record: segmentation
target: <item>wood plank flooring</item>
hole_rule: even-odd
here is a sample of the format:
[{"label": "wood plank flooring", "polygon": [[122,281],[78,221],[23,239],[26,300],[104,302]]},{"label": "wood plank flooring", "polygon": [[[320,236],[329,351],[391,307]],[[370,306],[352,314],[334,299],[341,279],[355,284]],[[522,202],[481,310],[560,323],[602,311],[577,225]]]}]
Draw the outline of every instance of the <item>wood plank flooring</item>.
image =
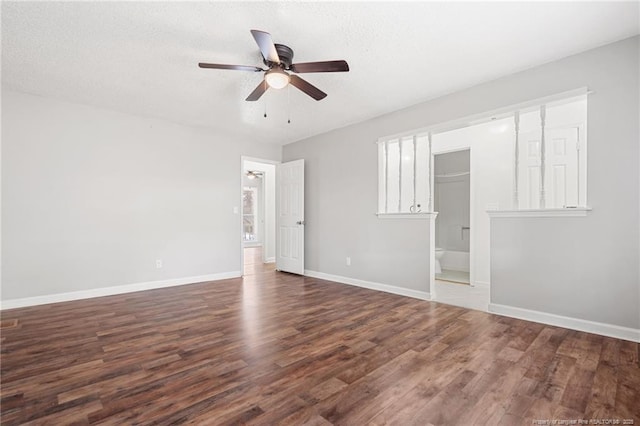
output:
[{"label": "wood plank flooring", "polygon": [[187,424],[430,425],[530,425],[535,419],[631,419],[640,425],[640,372],[638,344],[340,284],[276,272],[271,268],[255,267],[243,278],[12,310],[2,312],[1,349],[1,424]]}]

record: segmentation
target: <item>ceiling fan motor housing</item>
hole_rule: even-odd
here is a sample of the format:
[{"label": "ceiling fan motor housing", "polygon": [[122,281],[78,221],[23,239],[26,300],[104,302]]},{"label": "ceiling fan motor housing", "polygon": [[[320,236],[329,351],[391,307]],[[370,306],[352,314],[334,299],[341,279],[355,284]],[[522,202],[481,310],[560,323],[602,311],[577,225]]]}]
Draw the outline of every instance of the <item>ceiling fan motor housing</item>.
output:
[{"label": "ceiling fan motor housing", "polygon": [[[284,69],[289,69],[292,63],[294,54],[293,50],[289,47],[285,45],[281,44],[275,44],[276,50],[280,59],[281,65]],[[266,60],[264,61],[267,66],[273,65]]]}]

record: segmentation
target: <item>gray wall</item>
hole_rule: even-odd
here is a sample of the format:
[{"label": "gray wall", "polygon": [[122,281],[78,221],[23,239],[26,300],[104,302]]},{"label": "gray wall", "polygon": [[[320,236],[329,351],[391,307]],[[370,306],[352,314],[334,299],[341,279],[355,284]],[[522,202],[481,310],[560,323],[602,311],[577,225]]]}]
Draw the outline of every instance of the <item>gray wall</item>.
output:
[{"label": "gray wall", "polygon": [[[401,287],[429,293],[427,254],[429,231],[427,220],[378,219],[375,214],[377,210],[377,148],[374,142],[380,134],[375,127],[356,125],[315,137],[310,140],[285,146],[283,154],[288,160],[305,158],[305,269],[330,274]],[[351,257],[351,266],[346,266],[346,257]]]},{"label": "gray wall", "polygon": [[[588,200],[594,211],[586,218],[499,219],[493,221],[491,234],[492,272],[491,302],[606,323],[636,328],[640,326],[639,303],[639,199],[638,60],[639,38],[635,37],[512,75],[380,117],[285,146],[283,152],[284,161],[302,158],[307,159],[306,188],[307,233],[306,238],[306,268],[321,272],[423,290],[428,289],[428,227],[420,220],[379,220],[375,216],[377,201],[377,151],[374,143],[379,137],[431,125],[586,86],[595,92],[589,97],[588,136]],[[345,267],[344,257],[351,255],[354,266]]]},{"label": "gray wall", "polygon": [[588,165],[587,200],[593,210],[586,218],[492,219],[491,239],[492,261],[492,302],[577,318],[640,329],[639,231],[640,217],[638,193],[640,183],[639,168],[639,92],[640,88],[639,43],[637,37],[542,67],[548,72],[519,75],[513,78],[513,84],[541,85],[551,78],[567,86],[587,86],[595,92],[588,99]]},{"label": "gray wall", "polygon": [[[241,155],[279,160],[282,147],[265,144],[247,144],[203,128],[195,128],[5,90],[2,94],[2,300],[14,299],[130,284],[240,271],[240,216],[232,210],[240,207]],[[163,269],[156,269],[155,259],[163,259]]]}]

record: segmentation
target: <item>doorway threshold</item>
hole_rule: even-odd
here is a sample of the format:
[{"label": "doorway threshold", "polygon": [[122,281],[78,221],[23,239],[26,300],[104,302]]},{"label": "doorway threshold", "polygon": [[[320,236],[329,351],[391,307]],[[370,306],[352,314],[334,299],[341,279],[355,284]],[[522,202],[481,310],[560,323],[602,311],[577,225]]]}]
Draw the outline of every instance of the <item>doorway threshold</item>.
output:
[{"label": "doorway threshold", "polygon": [[470,281],[470,273],[467,271],[452,270],[446,269],[442,269],[442,272],[435,275],[435,279],[439,280],[452,282],[460,284],[465,284],[469,285]]},{"label": "doorway threshold", "polygon": [[436,289],[436,296],[435,301],[438,302],[462,307],[481,311],[488,312],[489,298],[489,287],[473,287],[436,279],[435,281]]}]

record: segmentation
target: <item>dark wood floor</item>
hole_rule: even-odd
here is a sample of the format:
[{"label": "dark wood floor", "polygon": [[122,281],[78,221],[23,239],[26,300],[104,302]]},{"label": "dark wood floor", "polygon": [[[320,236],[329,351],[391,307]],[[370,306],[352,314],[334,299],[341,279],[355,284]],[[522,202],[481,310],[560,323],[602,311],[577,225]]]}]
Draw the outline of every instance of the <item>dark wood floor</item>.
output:
[{"label": "dark wood floor", "polygon": [[170,424],[334,424],[461,425],[484,424],[529,425],[536,419],[632,419],[640,425],[640,375],[638,344],[319,280],[286,274],[253,266],[244,279],[235,279],[6,311],[2,312],[1,397],[2,424]]}]

